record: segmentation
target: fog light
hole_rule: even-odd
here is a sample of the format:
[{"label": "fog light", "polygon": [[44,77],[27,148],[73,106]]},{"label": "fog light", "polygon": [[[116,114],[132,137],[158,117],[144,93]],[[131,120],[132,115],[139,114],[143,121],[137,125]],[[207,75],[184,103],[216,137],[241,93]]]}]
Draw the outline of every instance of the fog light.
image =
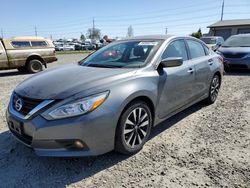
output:
[{"label": "fog light", "polygon": [[79,149],[83,149],[85,146],[82,141],[78,140],[77,139],[74,143],[74,146]]}]

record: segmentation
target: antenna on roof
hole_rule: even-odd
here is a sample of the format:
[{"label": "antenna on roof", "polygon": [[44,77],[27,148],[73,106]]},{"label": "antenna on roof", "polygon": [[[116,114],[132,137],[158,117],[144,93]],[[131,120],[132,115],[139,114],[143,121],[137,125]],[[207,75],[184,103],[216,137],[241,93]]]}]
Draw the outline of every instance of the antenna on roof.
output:
[{"label": "antenna on roof", "polygon": [[221,13],[221,22],[223,20],[224,12],[224,0],[223,0]]}]

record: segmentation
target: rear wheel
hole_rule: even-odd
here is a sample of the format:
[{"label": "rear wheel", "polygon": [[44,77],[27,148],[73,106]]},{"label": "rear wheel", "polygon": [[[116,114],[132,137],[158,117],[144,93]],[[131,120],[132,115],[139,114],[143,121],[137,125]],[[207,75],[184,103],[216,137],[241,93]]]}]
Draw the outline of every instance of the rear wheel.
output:
[{"label": "rear wheel", "polygon": [[213,104],[216,100],[219,93],[220,86],[221,82],[220,83],[220,78],[217,74],[215,75],[214,76],[211,82],[209,92],[209,96],[205,101],[209,104]]},{"label": "rear wheel", "polygon": [[35,59],[30,61],[29,61],[27,65],[27,68],[30,73],[35,73],[39,72],[43,70],[43,65],[41,61]]},{"label": "rear wheel", "polygon": [[146,141],[147,141],[151,131],[152,123],[152,115],[150,110],[146,103],[142,101],[135,101],[128,106],[121,116],[118,125],[116,132],[115,149],[117,151],[124,154],[133,154],[141,150]]}]

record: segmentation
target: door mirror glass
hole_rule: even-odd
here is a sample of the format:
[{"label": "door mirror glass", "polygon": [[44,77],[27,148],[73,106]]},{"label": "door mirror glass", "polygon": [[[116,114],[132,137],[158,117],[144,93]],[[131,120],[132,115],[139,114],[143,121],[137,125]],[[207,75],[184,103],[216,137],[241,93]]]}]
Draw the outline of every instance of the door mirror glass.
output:
[{"label": "door mirror glass", "polygon": [[183,63],[183,58],[179,57],[172,57],[164,59],[163,59],[160,64],[163,68],[170,67],[177,67],[182,65]]}]

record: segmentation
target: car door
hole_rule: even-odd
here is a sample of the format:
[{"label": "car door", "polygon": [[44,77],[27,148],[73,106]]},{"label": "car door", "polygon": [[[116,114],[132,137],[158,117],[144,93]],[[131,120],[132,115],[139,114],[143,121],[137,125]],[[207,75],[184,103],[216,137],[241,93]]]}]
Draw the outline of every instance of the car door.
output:
[{"label": "car door", "polygon": [[158,106],[159,111],[158,113],[160,118],[164,118],[166,117],[176,110],[189,103],[193,96],[194,69],[194,67],[188,59],[188,55],[186,43],[183,39],[179,39],[170,43],[164,52],[161,58],[163,59],[173,57],[183,57],[183,64],[178,67],[173,67],[163,68],[163,71],[159,73],[160,75],[159,90],[160,96]]},{"label": "car door", "polygon": [[6,53],[1,41],[0,42],[0,68],[3,68],[8,67],[8,61]]},{"label": "car door", "polygon": [[194,64],[195,71],[194,90],[193,90],[195,99],[196,98],[200,97],[203,95],[207,92],[208,80],[210,72],[210,63],[213,63],[213,59],[211,58],[209,58],[209,54],[206,54],[203,44],[201,42],[194,40],[189,39],[185,41],[187,41],[188,49],[193,66]]}]

